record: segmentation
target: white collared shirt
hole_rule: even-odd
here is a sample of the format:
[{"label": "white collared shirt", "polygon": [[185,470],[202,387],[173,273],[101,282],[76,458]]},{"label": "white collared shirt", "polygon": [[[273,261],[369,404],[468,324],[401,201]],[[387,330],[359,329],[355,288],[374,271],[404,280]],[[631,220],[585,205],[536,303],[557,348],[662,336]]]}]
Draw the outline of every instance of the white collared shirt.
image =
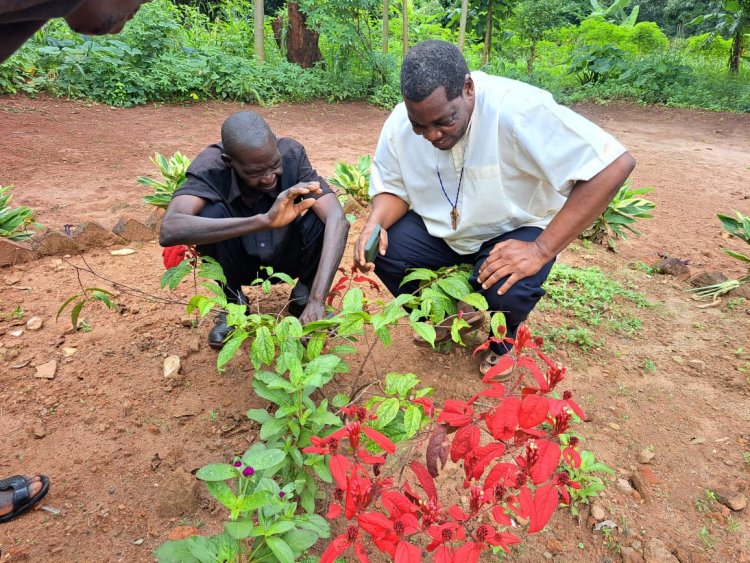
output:
[{"label": "white collared shirt", "polygon": [[[430,235],[443,239],[459,254],[469,254],[477,251],[483,242],[522,226],[546,227],[565,202],[575,182],[589,180],[625,152],[625,148],[609,134],[580,115],[556,103],[548,92],[520,82],[476,71],[472,73],[475,89],[475,106],[466,135],[449,151],[440,151],[424,138],[414,133],[403,102],[395,108],[383,126],[374,157],[370,185],[370,197],[386,192],[400,197],[423,219]],[[462,184],[457,203],[459,218],[456,231],[451,226],[451,209],[455,201],[462,165],[464,170]],[[441,189],[436,170],[437,165],[447,197]]]}]

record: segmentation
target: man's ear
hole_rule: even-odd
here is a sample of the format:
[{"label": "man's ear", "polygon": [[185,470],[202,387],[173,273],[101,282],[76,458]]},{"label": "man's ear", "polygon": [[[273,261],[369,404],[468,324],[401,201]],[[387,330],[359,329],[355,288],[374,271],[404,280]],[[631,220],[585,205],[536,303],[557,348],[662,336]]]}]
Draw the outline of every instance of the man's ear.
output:
[{"label": "man's ear", "polygon": [[465,76],[463,90],[463,95],[469,97],[473,97],[475,88],[473,80],[470,74],[467,73]]}]

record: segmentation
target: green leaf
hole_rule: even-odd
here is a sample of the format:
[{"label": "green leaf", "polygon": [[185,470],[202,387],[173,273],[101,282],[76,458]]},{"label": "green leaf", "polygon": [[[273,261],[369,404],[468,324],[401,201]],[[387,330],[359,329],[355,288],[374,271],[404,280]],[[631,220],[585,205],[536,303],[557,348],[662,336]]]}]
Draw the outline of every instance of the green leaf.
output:
[{"label": "green leaf", "polygon": [[277,449],[261,449],[253,450],[251,449],[246,452],[242,459],[243,463],[246,465],[252,466],[256,471],[263,470],[270,468],[282,462],[286,455],[284,451]]},{"label": "green leaf", "polygon": [[388,394],[396,394],[403,398],[405,398],[408,394],[419,382],[419,380],[415,374],[411,373],[404,374],[391,372],[386,375],[386,381],[385,392]]},{"label": "green leaf", "polygon": [[395,398],[389,398],[382,402],[379,406],[376,412],[377,418],[374,422],[377,424],[376,428],[383,428],[389,424],[398,415],[400,408],[399,400]]},{"label": "green leaf", "polygon": [[504,337],[507,332],[507,322],[504,313],[500,312],[493,312],[491,319],[491,334],[496,337],[500,338]]},{"label": "green leaf", "polygon": [[399,286],[400,287],[412,281],[429,281],[435,279],[438,275],[433,271],[428,269],[422,268],[418,268],[413,270],[408,274],[404,278],[401,282]]},{"label": "green leaf", "polygon": [[209,464],[199,469],[196,473],[196,477],[204,481],[223,481],[237,476],[236,468],[228,464]]},{"label": "green leaf", "polygon": [[225,532],[234,539],[239,540],[249,537],[254,527],[254,524],[252,520],[248,519],[249,520],[242,520],[226,522],[225,525]]},{"label": "green leaf", "polygon": [[473,292],[471,285],[464,278],[457,276],[450,276],[439,280],[436,283],[438,287],[451,297],[457,300],[461,300],[465,296]]},{"label": "green leaf", "polygon": [[293,563],[295,557],[293,552],[289,545],[282,539],[274,536],[270,536],[265,538],[266,543],[273,553],[279,563]]},{"label": "green leaf", "polygon": [[424,322],[420,322],[410,321],[410,324],[415,333],[428,342],[434,347],[434,344],[436,336],[436,332],[434,326],[430,324]]},{"label": "green leaf", "polygon": [[469,293],[471,294],[464,295],[461,300],[465,303],[473,307],[478,310],[482,311],[486,311],[489,309],[489,305],[486,299],[482,294],[478,293]]},{"label": "green leaf", "polygon": [[71,310],[71,322],[72,326],[76,329],[78,328],[78,321],[80,313],[86,301],[82,300],[75,305]]},{"label": "green leaf", "polygon": [[295,528],[294,522],[287,520],[282,520],[276,522],[268,528],[266,533],[269,535],[273,534],[278,535],[283,534]]},{"label": "green leaf", "polygon": [[240,499],[237,504],[236,509],[242,513],[254,511],[267,505],[278,502],[278,497],[271,492],[266,490],[262,490],[254,492],[250,495]]},{"label": "green leaf", "polygon": [[262,424],[259,435],[261,440],[267,441],[287,429],[287,420],[283,419],[271,419]]},{"label": "green leaf", "polygon": [[323,332],[313,333],[309,340],[306,348],[306,352],[308,360],[313,360],[321,354],[328,336]]},{"label": "green leaf", "polygon": [[723,252],[728,255],[736,259],[740,260],[744,262],[750,262],[750,257],[747,256],[729,249],[722,249]]},{"label": "green leaf", "polygon": [[376,335],[381,341],[385,347],[389,347],[392,342],[392,335],[390,330],[386,326],[381,328],[375,331]]},{"label": "green leaf", "polygon": [[295,556],[299,556],[304,553],[318,541],[319,535],[315,532],[310,530],[294,529],[284,534],[283,539],[289,546]]},{"label": "green leaf", "polygon": [[262,326],[257,330],[255,338],[251,347],[251,356],[255,364],[256,363],[266,365],[270,365],[273,361],[275,354],[275,347],[272,335],[268,327]]},{"label": "green leaf", "polygon": [[223,369],[230,360],[234,357],[244,341],[249,337],[245,331],[236,330],[232,332],[230,337],[224,344],[217,356],[217,368],[219,371],[223,371]]},{"label": "green leaf", "polygon": [[419,407],[415,405],[409,405],[406,409],[404,419],[405,432],[408,438],[414,437],[419,430],[421,425],[423,415]]},{"label": "green leaf", "polygon": [[157,548],[152,554],[158,558],[159,563],[215,563],[217,560],[218,552],[215,539],[198,536],[188,538],[174,541],[168,541]]},{"label": "green leaf", "polygon": [[231,511],[236,509],[238,500],[231,488],[223,481],[207,481],[206,485],[209,493],[225,507]]},{"label": "green leaf", "polygon": [[178,265],[168,269],[161,277],[160,286],[162,289],[168,286],[170,290],[175,290],[179,284],[187,275],[191,273],[193,269],[191,260],[185,259],[178,264]]},{"label": "green leaf", "polygon": [[349,398],[347,395],[339,393],[340,394],[335,395],[331,401],[332,406],[336,408],[340,408],[345,405],[349,403]]},{"label": "green leaf", "polygon": [[272,418],[270,414],[264,409],[249,409],[247,413],[247,417],[261,424]]},{"label": "green leaf", "polygon": [[78,298],[83,297],[83,294],[79,292],[73,295],[66,299],[60,307],[57,312],[56,319],[57,320],[65,308],[73,301]]},{"label": "green leaf", "polygon": [[324,461],[322,461],[311,466],[318,477],[323,481],[327,483],[332,483],[332,475],[329,469]]},{"label": "green leaf", "polygon": [[349,290],[344,296],[342,304],[342,312],[348,312],[361,311],[363,307],[364,295],[361,289],[356,287]]}]

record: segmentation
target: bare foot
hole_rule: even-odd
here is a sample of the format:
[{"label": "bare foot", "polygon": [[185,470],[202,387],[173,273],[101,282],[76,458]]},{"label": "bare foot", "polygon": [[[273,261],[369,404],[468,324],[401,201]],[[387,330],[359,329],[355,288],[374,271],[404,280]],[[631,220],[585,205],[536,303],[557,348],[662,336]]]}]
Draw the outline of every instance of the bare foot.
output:
[{"label": "bare foot", "polygon": [[[13,509],[13,490],[5,490],[0,492],[0,517],[10,513]],[[26,481],[29,485],[29,496],[33,497],[42,489],[43,485],[40,476],[25,476]]]}]

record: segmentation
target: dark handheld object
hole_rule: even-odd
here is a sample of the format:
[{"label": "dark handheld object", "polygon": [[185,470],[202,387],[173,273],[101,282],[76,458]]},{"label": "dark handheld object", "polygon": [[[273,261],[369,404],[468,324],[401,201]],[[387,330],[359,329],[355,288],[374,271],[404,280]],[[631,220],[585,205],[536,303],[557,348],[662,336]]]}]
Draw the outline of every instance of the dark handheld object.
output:
[{"label": "dark handheld object", "polygon": [[378,224],[375,228],[367,243],[365,247],[365,258],[367,263],[373,263],[378,253],[379,247],[381,226]]}]

